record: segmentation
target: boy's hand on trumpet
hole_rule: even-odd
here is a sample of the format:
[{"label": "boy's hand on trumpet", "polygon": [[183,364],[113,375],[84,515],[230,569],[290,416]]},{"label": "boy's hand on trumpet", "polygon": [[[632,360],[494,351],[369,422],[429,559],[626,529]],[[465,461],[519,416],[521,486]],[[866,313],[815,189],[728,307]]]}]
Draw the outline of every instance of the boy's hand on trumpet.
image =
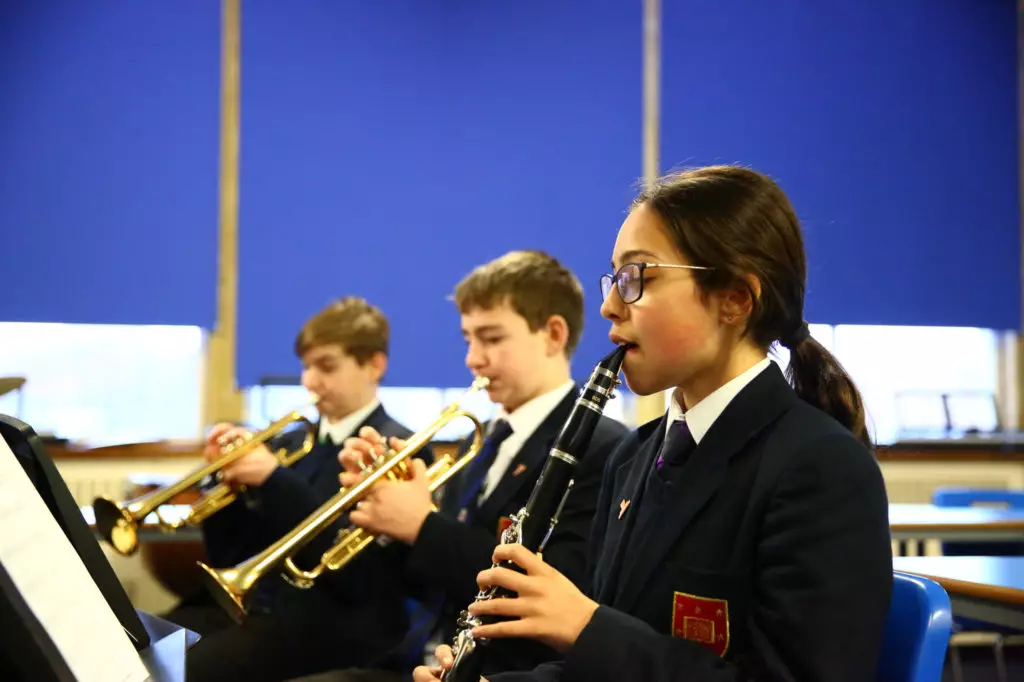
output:
[{"label": "boy's hand on trumpet", "polygon": [[[261,486],[279,465],[279,461],[265,445],[261,445],[221,470],[222,479],[227,483],[255,487]],[[218,423],[209,433],[204,451],[204,455],[208,462],[213,462],[224,456],[224,449],[230,445],[241,446],[242,440],[252,435],[247,430],[229,423]]]},{"label": "boy's hand on trumpet", "polygon": [[[360,429],[358,436],[348,438],[344,441],[342,450],[338,453],[338,460],[342,467],[341,484],[345,487],[350,487],[356,484],[363,478],[364,472],[368,471],[377,458],[385,456],[387,452],[383,436],[372,427],[366,425]],[[405,440],[393,437],[390,440],[390,449],[398,451],[405,447]]]},{"label": "boy's hand on trumpet", "polygon": [[[426,466],[422,460],[414,457],[406,460],[410,476],[409,480],[395,481],[385,479],[375,484],[370,492],[355,507],[350,514],[351,522],[374,533],[387,536],[408,544],[414,543],[425,520],[434,508],[426,472]],[[347,439],[338,457],[344,471],[341,476],[341,484],[346,487],[353,487],[367,474],[375,459],[387,455],[383,437],[371,427],[363,427],[357,437]],[[405,440],[392,437],[389,443],[391,451],[397,452],[405,447]]]}]

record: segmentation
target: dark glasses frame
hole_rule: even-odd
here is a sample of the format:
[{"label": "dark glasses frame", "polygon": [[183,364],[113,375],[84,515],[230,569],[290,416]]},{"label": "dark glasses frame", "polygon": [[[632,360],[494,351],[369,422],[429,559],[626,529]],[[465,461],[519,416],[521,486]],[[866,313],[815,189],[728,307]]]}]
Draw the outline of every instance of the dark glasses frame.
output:
[{"label": "dark glasses frame", "polygon": [[[642,262],[629,262],[622,265],[612,274],[603,274],[600,278],[600,286],[602,294],[602,300],[606,300],[614,287],[623,303],[628,305],[636,302],[642,297],[644,288],[644,272],[650,268],[661,268],[709,271],[715,269],[711,267],[677,264],[673,264]],[[637,294],[629,300],[623,291],[624,287],[621,283],[624,271],[628,268],[635,269],[637,279],[639,283]]]}]

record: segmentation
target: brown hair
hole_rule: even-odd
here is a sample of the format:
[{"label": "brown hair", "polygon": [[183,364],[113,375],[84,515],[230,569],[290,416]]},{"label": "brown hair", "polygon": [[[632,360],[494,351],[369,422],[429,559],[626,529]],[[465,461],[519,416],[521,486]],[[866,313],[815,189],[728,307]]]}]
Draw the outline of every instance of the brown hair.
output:
[{"label": "brown hair", "polygon": [[565,351],[567,357],[571,357],[578,344],[583,328],[583,293],[581,284],[574,274],[551,256],[541,251],[523,250],[513,251],[476,268],[457,285],[454,298],[461,313],[466,313],[474,309],[493,309],[507,300],[514,311],[525,319],[531,331],[540,330],[554,314],[565,318],[569,330]]},{"label": "brown hair", "polygon": [[[702,293],[737,287],[747,288],[754,303],[745,332],[766,351],[776,340],[792,352],[787,375],[800,398],[830,414],[869,447],[873,446],[865,424],[865,412],[860,392],[836,358],[808,334],[803,315],[807,266],[799,220],[783,190],[767,176],[746,168],[734,166],[711,166],[669,175],[640,193],[633,206],[645,205],[660,218],[678,249],[694,264],[714,269],[693,272]],[[753,275],[760,281],[761,293],[757,296],[744,276]]]},{"label": "brown hair", "polygon": [[306,321],[295,340],[295,352],[300,358],[312,348],[327,345],[338,345],[361,364],[368,362],[373,355],[379,352],[388,355],[389,343],[389,323],[382,311],[360,297],[345,297],[333,302]]}]

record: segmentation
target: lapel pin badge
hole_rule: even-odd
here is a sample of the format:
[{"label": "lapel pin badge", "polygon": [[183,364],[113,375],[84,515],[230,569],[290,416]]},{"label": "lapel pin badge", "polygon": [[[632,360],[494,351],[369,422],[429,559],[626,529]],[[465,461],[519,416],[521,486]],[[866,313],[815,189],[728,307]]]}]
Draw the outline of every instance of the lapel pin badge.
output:
[{"label": "lapel pin badge", "polygon": [[622,520],[630,504],[630,500],[626,499],[622,499],[619,506],[619,510],[618,519]]},{"label": "lapel pin badge", "polygon": [[518,476],[524,472],[527,468],[526,464],[521,463],[516,466],[513,472],[513,476]]}]

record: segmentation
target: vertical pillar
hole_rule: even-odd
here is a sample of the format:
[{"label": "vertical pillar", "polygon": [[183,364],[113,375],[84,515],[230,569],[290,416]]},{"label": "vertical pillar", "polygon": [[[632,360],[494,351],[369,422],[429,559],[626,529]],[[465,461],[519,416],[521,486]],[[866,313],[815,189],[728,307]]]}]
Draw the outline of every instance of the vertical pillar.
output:
[{"label": "vertical pillar", "polygon": [[[653,183],[660,175],[660,106],[661,82],[661,0],[644,0],[643,5],[643,135],[642,158],[643,179],[645,184]],[[635,424],[639,425],[661,416],[665,410],[665,396],[663,392],[648,396],[638,396],[636,404]]]},{"label": "vertical pillar", "polygon": [[236,421],[242,418],[242,399],[237,387],[236,370],[238,279],[238,181],[240,106],[240,0],[221,0],[221,110],[220,133],[218,270],[216,322],[207,348],[204,411],[204,425],[219,421]]}]

